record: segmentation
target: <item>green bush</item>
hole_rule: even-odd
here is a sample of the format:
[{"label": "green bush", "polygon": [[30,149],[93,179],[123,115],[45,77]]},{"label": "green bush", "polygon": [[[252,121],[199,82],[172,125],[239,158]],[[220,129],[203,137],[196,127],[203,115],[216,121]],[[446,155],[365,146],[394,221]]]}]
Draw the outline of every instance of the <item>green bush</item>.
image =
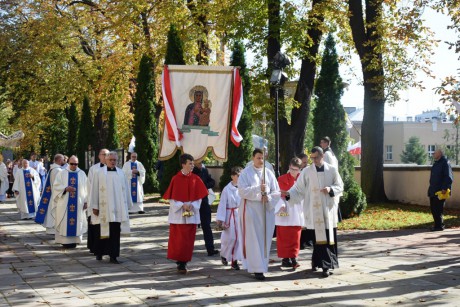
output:
[{"label": "green bush", "polygon": [[359,215],[366,209],[367,205],[366,197],[362,190],[360,186],[351,176],[345,179],[344,185],[344,189],[343,194],[340,200],[339,204],[341,212],[343,218],[348,218],[357,215]]}]

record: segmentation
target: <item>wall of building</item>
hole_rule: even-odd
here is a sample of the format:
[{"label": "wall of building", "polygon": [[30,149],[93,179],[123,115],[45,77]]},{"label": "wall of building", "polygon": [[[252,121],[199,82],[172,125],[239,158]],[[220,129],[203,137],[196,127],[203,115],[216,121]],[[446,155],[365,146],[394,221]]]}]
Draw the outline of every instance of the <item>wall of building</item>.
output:
[{"label": "wall of building", "polygon": [[[385,164],[400,164],[401,160],[400,156],[405,148],[405,144],[408,143],[410,137],[414,136],[420,138],[420,143],[424,146],[428,158],[428,146],[431,145],[439,146],[454,145],[456,130],[451,122],[443,122],[439,121],[431,122],[421,122],[399,121],[392,122],[387,120],[384,124],[384,149],[383,158]],[[354,127],[350,131],[350,135],[356,142],[360,140],[361,128],[361,122],[353,122]],[[387,159],[386,146],[391,145],[393,150],[392,155],[392,160]],[[451,135],[450,139],[446,141],[446,131]],[[431,163],[427,158],[427,164]]]}]

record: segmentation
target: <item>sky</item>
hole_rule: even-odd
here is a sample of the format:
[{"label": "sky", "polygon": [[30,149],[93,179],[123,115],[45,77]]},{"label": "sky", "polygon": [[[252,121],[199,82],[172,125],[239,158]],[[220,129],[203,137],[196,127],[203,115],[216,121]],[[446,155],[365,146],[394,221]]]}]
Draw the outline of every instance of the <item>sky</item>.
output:
[{"label": "sky", "polygon": [[[442,112],[448,108],[439,101],[440,96],[432,89],[441,85],[441,80],[448,76],[452,76],[459,75],[460,64],[459,55],[452,50],[448,50],[448,45],[443,41],[454,41],[458,40],[460,35],[456,34],[454,30],[447,30],[450,21],[449,17],[428,9],[423,16],[426,20],[426,24],[435,32],[435,38],[441,40],[432,58],[433,64],[431,68],[436,79],[425,77],[420,74],[425,90],[421,91],[417,89],[410,89],[406,91],[400,92],[401,100],[395,103],[394,106],[387,105],[384,113],[399,117],[402,120],[409,116],[420,114],[424,111],[431,110],[439,108]],[[355,72],[356,76],[347,73],[351,67],[340,67],[342,79],[350,84],[342,97],[342,104],[346,107],[355,107],[362,108],[363,104],[364,88],[359,84],[360,80],[356,78],[362,76],[360,69],[359,59],[357,54],[352,61],[352,68]]]}]

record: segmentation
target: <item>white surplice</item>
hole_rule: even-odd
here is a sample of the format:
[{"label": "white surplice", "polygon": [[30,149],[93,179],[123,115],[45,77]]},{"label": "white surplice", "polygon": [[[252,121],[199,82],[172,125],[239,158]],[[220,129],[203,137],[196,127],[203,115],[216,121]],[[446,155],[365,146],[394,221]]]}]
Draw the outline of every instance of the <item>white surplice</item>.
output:
[{"label": "white surplice", "polygon": [[[61,166],[57,164],[53,163],[50,167],[50,172],[48,172],[48,176],[51,176],[50,177],[51,195],[47,212],[44,221],[45,222],[41,225],[46,228],[46,233],[51,234],[55,234],[56,207],[57,199],[53,196],[57,195],[54,193],[53,195],[54,189],[54,184],[57,174],[62,171]],[[47,176],[45,183],[47,182],[48,178]]]},{"label": "white surplice", "polygon": [[[284,199],[280,198],[278,202],[275,207],[275,225],[280,226],[304,226],[303,199],[301,202],[295,203],[291,201],[287,201]],[[280,214],[281,212],[285,212],[288,214],[287,216]]]},{"label": "white surplice", "polygon": [[239,211],[239,218],[242,237],[240,243],[240,245],[243,255],[242,265],[250,273],[264,273],[268,271],[269,256],[275,224],[274,208],[280,196],[280,192],[276,177],[273,172],[266,168],[265,177],[265,182],[267,186],[266,192],[268,193],[268,203],[262,204],[261,185],[263,168],[257,169],[252,165],[247,167],[242,171],[238,181],[238,191],[241,198],[241,203]]},{"label": "white surplice", "polygon": [[[87,222],[84,210],[84,204],[87,203],[87,177],[83,170],[78,169],[73,172],[69,169],[60,171],[56,176],[53,186],[53,191],[56,204],[55,243],[64,244],[81,243],[82,236],[87,230]],[[68,202],[71,192],[65,192],[65,188],[69,186],[69,173],[77,173],[78,180],[77,208],[75,209],[77,212],[76,236],[67,236],[68,211]]]},{"label": "white surplice", "polygon": [[6,198],[6,192],[9,188],[8,171],[7,167],[6,166],[3,162],[0,162],[0,201],[4,201]]},{"label": "white surplice", "polygon": [[[104,167],[104,165],[100,163],[98,163],[91,166],[88,172],[87,181],[88,204],[88,208],[92,207],[91,206],[91,192],[93,179],[95,175],[98,171]],[[86,211],[88,217],[91,216],[91,224],[96,224],[99,218],[92,213],[92,210],[87,210],[87,213]]]},{"label": "white surplice", "polygon": [[229,261],[242,260],[241,248],[239,244],[241,235],[239,227],[239,217],[238,212],[241,201],[241,199],[238,193],[238,188],[234,187],[231,181],[223,190],[221,194],[216,216],[216,220],[221,221],[224,229],[221,234],[221,250],[220,255]]},{"label": "white surplice", "polygon": [[131,204],[130,190],[125,176],[122,170],[117,167],[115,171],[107,171],[107,166],[105,166],[94,174],[93,180],[91,186],[91,193],[90,206],[89,210],[95,209],[99,210],[99,215],[97,220],[93,221],[93,214],[91,218],[92,224],[101,224],[101,237],[109,237],[109,222],[117,222],[121,223],[121,233],[129,233],[129,216],[128,209]]},{"label": "white surplice", "polygon": [[[144,195],[143,185],[145,181],[146,170],[142,163],[138,161],[136,161],[138,173],[137,176],[137,202],[132,202],[132,206],[129,208],[129,212],[133,213],[141,211],[144,211],[143,201]],[[123,170],[128,181],[129,188],[131,192],[131,179],[133,178],[131,166],[132,161],[127,161],[123,166]]]},{"label": "white surplice", "polygon": [[305,219],[305,225],[307,229],[314,229],[317,243],[326,241],[326,231],[329,232],[330,243],[334,243],[333,228],[337,228],[338,218],[338,204],[337,197],[333,197],[320,191],[323,187],[330,187],[335,195],[342,193],[343,189],[343,182],[336,168],[328,163],[324,163],[324,172],[317,172],[315,165],[313,164],[304,169],[294,185],[289,191],[291,202],[297,202],[304,201],[303,207]]},{"label": "white surplice", "polygon": [[24,169],[21,168],[16,171],[14,184],[13,185],[13,192],[19,192],[19,195],[16,196],[16,201],[17,207],[21,215],[21,219],[31,218],[35,217],[40,195],[39,186],[40,188],[41,180],[39,174],[34,169],[29,167],[28,169],[31,175],[33,175],[33,179],[31,179],[32,185],[31,183],[35,210],[35,212],[29,214],[29,210],[27,204],[26,188],[25,184]]}]

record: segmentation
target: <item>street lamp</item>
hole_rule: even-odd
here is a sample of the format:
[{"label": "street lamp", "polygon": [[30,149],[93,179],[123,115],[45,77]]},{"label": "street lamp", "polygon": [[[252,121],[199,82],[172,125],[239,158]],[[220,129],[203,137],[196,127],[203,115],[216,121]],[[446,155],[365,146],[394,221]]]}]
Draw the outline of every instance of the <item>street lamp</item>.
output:
[{"label": "street lamp", "polygon": [[279,91],[287,80],[287,75],[283,71],[284,68],[291,64],[290,59],[284,54],[278,51],[274,57],[272,63],[273,68],[272,73],[270,79],[270,86],[274,89],[275,93],[275,176],[278,177],[280,176],[279,167],[279,106],[278,108],[279,100]]}]

